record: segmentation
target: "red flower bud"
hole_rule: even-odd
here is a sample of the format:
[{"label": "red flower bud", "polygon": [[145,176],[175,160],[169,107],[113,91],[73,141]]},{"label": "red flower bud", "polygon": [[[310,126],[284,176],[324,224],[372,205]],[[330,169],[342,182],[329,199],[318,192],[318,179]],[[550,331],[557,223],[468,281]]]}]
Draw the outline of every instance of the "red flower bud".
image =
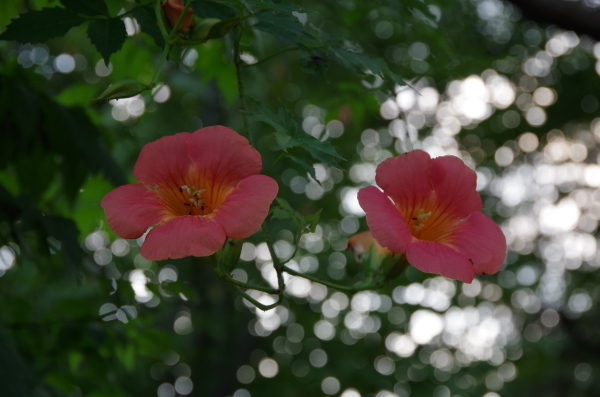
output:
[{"label": "red flower bud", "polygon": [[[184,4],[183,0],[168,0],[161,4],[162,9],[171,27],[175,26],[176,23],[184,8]],[[194,25],[193,12],[193,8],[188,8],[187,12],[180,25],[177,31],[185,31],[189,30]]]}]

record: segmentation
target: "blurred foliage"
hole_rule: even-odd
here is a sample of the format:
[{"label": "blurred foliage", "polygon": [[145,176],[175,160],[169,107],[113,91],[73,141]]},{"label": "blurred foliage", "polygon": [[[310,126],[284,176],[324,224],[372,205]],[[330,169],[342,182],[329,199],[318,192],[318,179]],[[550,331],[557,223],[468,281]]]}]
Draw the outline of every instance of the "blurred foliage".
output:
[{"label": "blurred foliage", "polygon": [[[546,250],[574,229],[596,241],[598,217],[577,224],[570,230],[539,233],[526,242],[532,249],[511,247],[504,270],[467,286],[422,273],[411,267],[377,293],[342,294],[314,283],[298,285],[287,293],[282,306],[266,314],[245,305],[228,284],[217,282],[206,257],[150,263],[139,255],[139,242],[119,240],[107,227],[99,202],[113,187],[134,181],[131,172],[141,146],[162,136],[222,123],[251,138],[263,157],[263,166],[281,185],[267,223],[276,247],[289,256],[298,234],[307,231],[293,260],[313,276],[351,286],[364,280],[363,268],[345,248],[348,235],[367,228],[363,217],[349,209],[351,191],[374,181],[356,176],[357,166],[368,166],[439,137],[440,111],[422,112],[420,127],[408,128],[413,113],[392,104],[391,116],[383,111],[386,102],[407,91],[420,102],[427,88],[433,88],[447,104],[468,76],[504,76],[513,98],[481,117],[457,118],[444,150],[459,155],[489,181],[482,191],[486,211],[509,232],[516,216],[540,213],[533,200],[507,205],[493,185],[508,175],[531,173],[553,142],[563,142],[566,158],[549,163],[597,165],[600,134],[594,129],[598,107],[600,47],[587,37],[523,19],[515,6],[496,0],[396,0],[358,1],[194,0],[192,5],[201,33],[176,36],[156,85],[132,98],[93,101],[110,85],[134,80],[140,89],[153,84],[164,44],[152,0],[3,0],[0,4],[0,298],[0,396],[230,396],[302,395],[385,396],[591,396],[600,395],[598,257],[595,251],[577,262],[565,255],[553,261]],[[509,328],[498,328],[486,357],[471,360],[438,334],[403,354],[390,348],[390,339],[415,335],[411,327],[424,308],[450,325],[455,308],[482,319],[508,313]],[[257,285],[271,277],[262,233],[251,236],[234,273]],[[598,210],[600,185],[569,180],[549,186],[549,204],[586,196],[585,214]],[[558,299],[545,301],[544,277],[558,273]],[[414,296],[438,293],[445,287],[447,306],[429,306]],[[534,95],[538,87],[549,87],[553,100],[544,105]],[[522,148],[526,131],[538,138],[532,150]],[[368,332],[348,327],[357,312]],[[489,330],[481,326],[464,337],[476,339]],[[544,121],[536,122],[532,108],[542,109]],[[586,149],[581,160],[573,150],[578,143]],[[525,188],[521,178],[503,188]],[[359,313],[361,299],[372,306]],[[500,154],[512,153],[509,162]]]}]

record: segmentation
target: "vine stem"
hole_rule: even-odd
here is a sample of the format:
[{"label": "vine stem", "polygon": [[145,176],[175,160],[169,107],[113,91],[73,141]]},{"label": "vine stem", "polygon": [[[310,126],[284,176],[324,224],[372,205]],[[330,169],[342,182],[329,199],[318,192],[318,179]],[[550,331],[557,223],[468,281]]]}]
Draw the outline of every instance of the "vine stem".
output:
[{"label": "vine stem", "polygon": [[380,283],[372,283],[374,277],[369,276],[364,282],[358,285],[354,286],[345,286],[334,283],[309,275],[300,272],[292,269],[284,265],[282,268],[283,271],[292,275],[304,278],[324,285],[341,291],[352,292],[367,290],[378,289],[384,285]]},{"label": "vine stem", "polygon": [[287,52],[296,50],[300,50],[300,49],[293,47],[289,47],[291,48],[288,48],[270,55],[260,60],[255,63],[246,65],[245,67],[253,67],[272,59],[277,56]]},{"label": "vine stem", "polygon": [[189,0],[185,3],[184,7],[179,17],[170,33],[168,32],[164,22],[163,14],[161,8],[161,1],[157,0],[155,4],[155,12],[160,31],[165,43],[159,62],[151,83],[148,87],[150,89],[155,87],[169,52],[172,44],[176,43],[179,38],[177,35],[177,31],[187,13],[187,11],[190,7],[192,2]]},{"label": "vine stem", "polygon": [[236,76],[238,84],[238,90],[240,101],[240,108],[242,115],[243,123],[250,145],[254,147],[254,142],[252,134],[249,128],[246,111],[245,95],[243,82],[242,77],[242,67],[243,69],[242,61],[240,57],[240,44],[243,30],[236,26],[234,37],[234,63],[236,70]]},{"label": "vine stem", "polygon": [[270,294],[278,294],[279,290],[273,288],[260,286],[247,283],[234,279],[230,274],[226,273],[223,269],[223,255],[219,260],[214,263],[213,269],[218,279],[229,283],[237,287],[241,287],[245,288],[259,291]]},{"label": "vine stem", "polygon": [[265,174],[265,175],[269,175],[274,171],[275,167],[275,166],[288,154],[284,152],[279,155],[279,156],[274,162],[269,169]]}]

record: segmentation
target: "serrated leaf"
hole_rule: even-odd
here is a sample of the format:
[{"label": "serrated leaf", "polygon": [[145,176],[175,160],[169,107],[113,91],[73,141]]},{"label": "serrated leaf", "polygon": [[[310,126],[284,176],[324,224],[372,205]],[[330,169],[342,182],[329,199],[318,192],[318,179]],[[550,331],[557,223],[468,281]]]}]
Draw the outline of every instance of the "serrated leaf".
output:
[{"label": "serrated leaf", "polygon": [[132,15],[137,21],[141,27],[141,31],[147,34],[153,38],[156,45],[162,48],[165,43],[159,28],[157,24],[156,18],[156,14],[152,8],[146,7],[136,7],[131,11]]},{"label": "serrated leaf", "polygon": [[293,116],[288,109],[283,106],[280,107],[276,113],[267,105],[263,102],[259,102],[250,97],[254,104],[258,112],[254,113],[249,113],[255,120],[264,122],[270,125],[278,131],[283,131],[288,133],[293,136],[297,130],[297,126]]},{"label": "serrated leaf", "polygon": [[221,38],[231,31],[240,21],[240,17],[233,17],[219,22],[213,25],[210,29],[206,37],[206,40],[217,38]]},{"label": "serrated leaf", "polygon": [[339,155],[333,146],[327,142],[323,142],[313,137],[308,135],[298,137],[298,140],[302,142],[302,148],[306,150],[310,153],[313,158],[330,166],[337,166],[338,162],[345,160],[341,155]]},{"label": "serrated leaf", "polygon": [[69,219],[58,216],[43,216],[41,219],[42,224],[48,234],[60,241],[62,250],[67,260],[74,266],[79,265],[83,256],[83,251],[80,246],[78,241],[79,231],[74,221]]},{"label": "serrated leaf", "polygon": [[311,233],[314,233],[318,224],[319,218],[322,211],[321,207],[315,214],[304,217],[305,223],[306,221],[306,226]]},{"label": "serrated leaf", "polygon": [[216,18],[224,20],[235,16],[235,14],[228,4],[222,4],[218,2],[206,0],[194,0],[193,9],[195,14],[202,18]]},{"label": "serrated leaf", "polygon": [[302,142],[283,131],[279,131],[274,135],[276,135],[276,139],[278,144],[281,148],[283,150],[287,152],[287,149],[297,146],[301,144],[301,143]]},{"label": "serrated leaf", "polygon": [[62,36],[68,32],[71,28],[79,25],[85,21],[84,18],[68,10],[61,8],[45,8],[39,11],[31,11],[12,21],[5,32],[0,35],[0,40],[12,40],[24,43],[41,43],[55,37]]},{"label": "serrated leaf", "polygon": [[123,21],[117,18],[112,18],[110,19],[100,19],[90,22],[87,31],[89,37],[93,45],[95,46],[102,56],[106,65],[108,65],[110,57],[112,54],[120,50],[127,37],[127,33]]},{"label": "serrated leaf", "polygon": [[278,219],[282,220],[292,218],[291,214],[287,211],[279,207],[275,207],[272,211],[272,219]]},{"label": "serrated leaf", "polygon": [[296,17],[290,13],[276,13],[268,11],[258,11],[254,16],[260,21],[252,27],[271,34],[284,42],[304,50],[309,50],[300,40],[303,38],[307,38],[314,39],[314,37],[306,32],[297,17]]},{"label": "serrated leaf", "polygon": [[267,8],[282,11],[294,12],[303,13],[309,12],[305,10],[293,3],[288,1],[276,2],[269,0],[262,0],[258,5]]},{"label": "serrated leaf", "polygon": [[316,181],[317,181],[314,166],[307,158],[298,156],[290,156],[291,159],[298,164]]},{"label": "serrated leaf", "polygon": [[353,52],[348,50],[336,47],[332,47],[333,52],[345,67],[358,73],[363,73],[367,70],[383,78],[383,71],[388,68],[384,61],[379,58],[373,58],[366,54],[357,52]]},{"label": "serrated leaf", "polygon": [[65,7],[67,9],[79,14],[90,15],[90,16],[103,15],[108,16],[108,10],[106,4],[103,0],[61,0],[61,2]]},{"label": "serrated leaf", "polygon": [[323,77],[325,72],[329,66],[328,58],[324,54],[316,53],[310,53],[304,52],[301,59],[301,66],[304,71],[308,73],[314,74]]}]

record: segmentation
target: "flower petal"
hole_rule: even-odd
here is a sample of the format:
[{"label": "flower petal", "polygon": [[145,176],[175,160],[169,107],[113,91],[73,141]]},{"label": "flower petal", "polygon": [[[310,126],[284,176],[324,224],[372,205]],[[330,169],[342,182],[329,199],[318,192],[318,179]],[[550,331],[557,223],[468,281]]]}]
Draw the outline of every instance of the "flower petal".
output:
[{"label": "flower petal", "polygon": [[389,196],[393,199],[395,203],[405,216],[409,216],[415,208],[422,208],[424,203],[428,201],[433,189],[429,179],[429,172],[431,161],[430,155],[421,150],[413,150],[403,155],[387,159],[378,165],[376,172],[376,181],[378,186]]},{"label": "flower petal", "polygon": [[437,198],[437,201],[440,211],[455,217],[459,219],[463,219],[472,214],[481,210],[482,206],[482,202],[479,194],[476,190],[476,186],[477,174],[465,165],[463,161],[457,157],[453,156],[444,156],[433,159],[429,173],[429,176]]},{"label": "flower petal", "polygon": [[432,241],[418,241],[409,245],[407,252],[407,259],[410,264],[416,267],[423,272],[439,274],[446,277],[469,283],[474,279],[474,269],[467,257],[462,254],[443,244]]},{"label": "flower petal", "polygon": [[494,274],[499,270],[506,256],[506,239],[501,229],[492,219],[481,213],[478,212],[473,214],[460,223],[458,228],[453,234],[448,244],[455,248],[473,262],[473,266],[477,274]]},{"label": "flower petal", "polygon": [[132,239],[141,237],[150,226],[158,224],[162,222],[166,214],[164,208],[154,192],[143,185],[133,184],[128,184],[116,188],[110,192],[102,199],[101,204],[105,211],[109,227],[116,234],[122,238]]},{"label": "flower petal", "polygon": [[197,167],[201,179],[210,187],[209,191],[211,196],[208,201],[212,203],[220,203],[220,199],[226,196],[231,188],[235,187],[241,180],[249,176],[259,174],[262,168],[261,156],[258,151],[250,146],[247,139],[230,129],[223,126],[211,126],[195,131],[186,142],[187,152]]},{"label": "flower petal", "polygon": [[147,186],[154,187],[160,185],[164,188],[176,189],[183,184],[185,184],[185,178],[188,174],[193,164],[186,151],[186,141],[191,134],[184,132],[169,136],[166,136],[145,145],[142,149],[134,167],[134,174],[137,180]]},{"label": "flower petal", "polygon": [[402,215],[387,196],[373,185],[360,190],[358,194],[358,199],[361,206],[366,213],[367,223],[374,237],[380,245],[389,249],[397,253],[405,253],[407,247],[413,239],[408,226]]},{"label": "flower petal", "polygon": [[222,226],[215,222],[200,216],[179,216],[151,230],[146,237],[140,252],[147,260],[158,260],[182,258],[188,256],[197,256],[199,257],[211,255],[221,248],[225,241],[226,236]]},{"label": "flower petal", "polygon": [[278,191],[278,186],[274,179],[264,175],[253,175],[242,180],[233,191],[229,194],[225,200],[214,212],[214,221],[219,223],[224,229],[227,236],[234,239],[242,239],[250,236],[258,230],[268,214],[269,208]]}]

